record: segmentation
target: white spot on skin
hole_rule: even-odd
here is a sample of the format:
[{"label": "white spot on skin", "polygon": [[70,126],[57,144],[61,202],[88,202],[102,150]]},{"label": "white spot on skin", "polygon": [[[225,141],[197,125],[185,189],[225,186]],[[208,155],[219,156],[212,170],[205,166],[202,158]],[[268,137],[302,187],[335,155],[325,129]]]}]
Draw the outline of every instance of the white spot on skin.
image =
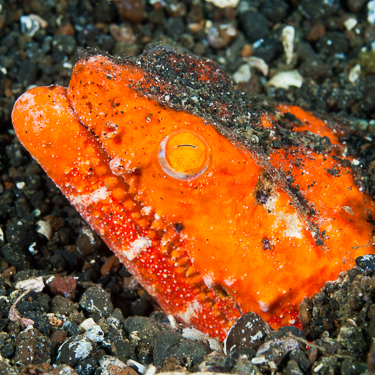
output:
[{"label": "white spot on skin", "polygon": [[91,56],[87,58],[87,62],[90,63],[94,63],[99,60],[99,56],[101,55],[93,55],[95,56]]},{"label": "white spot on skin", "polygon": [[109,193],[107,189],[104,187],[102,187],[91,193],[85,195],[69,197],[70,200],[73,205],[81,204],[82,205],[86,205],[86,206],[94,203],[98,203],[100,201],[104,200],[108,197]]},{"label": "white spot on skin", "polygon": [[142,215],[149,215],[151,212],[152,208],[149,206],[145,206],[147,207],[143,207],[141,211]]},{"label": "white spot on skin", "polygon": [[201,307],[200,303],[196,300],[192,301],[194,302],[191,302],[183,313],[179,313],[180,318],[187,323],[190,323],[192,318],[194,317],[197,318],[201,309]]},{"label": "white spot on skin", "polygon": [[131,261],[135,259],[141,252],[145,250],[152,245],[152,241],[146,237],[141,237],[129,244],[129,247],[127,251],[125,251],[125,254],[128,260]]},{"label": "white spot on skin", "polygon": [[352,215],[354,215],[354,213],[351,207],[349,206],[343,206],[343,210],[349,214]]},{"label": "white spot on skin", "polygon": [[214,274],[212,273],[206,273],[201,275],[205,284],[208,288],[210,288],[215,284],[214,279]]},{"label": "white spot on skin", "polygon": [[232,278],[230,277],[224,280],[225,285],[229,286],[229,287],[233,285],[235,281],[235,278]]},{"label": "white spot on skin", "polygon": [[284,236],[288,237],[301,238],[302,238],[302,234],[301,231],[302,227],[297,214],[295,213],[293,214],[283,214],[283,221],[284,219],[286,226],[287,224],[287,230],[284,231]]},{"label": "white spot on skin", "polygon": [[114,175],[119,176],[123,175],[125,173],[131,173],[135,171],[137,167],[131,167],[132,160],[127,160],[120,158],[115,157],[115,158],[110,161],[109,165],[111,170]]},{"label": "white spot on skin", "polygon": [[269,310],[269,303],[264,302],[260,301],[259,302],[259,306],[261,311],[266,312]]},{"label": "white spot on skin", "polygon": [[298,238],[302,238],[302,232],[301,234],[302,227],[301,223],[297,214],[298,213],[288,214],[276,209],[276,203],[278,199],[278,195],[279,194],[275,193],[270,196],[267,202],[263,205],[265,209],[276,217],[276,223],[279,221],[283,221],[287,229],[283,232],[284,236],[289,237]]}]

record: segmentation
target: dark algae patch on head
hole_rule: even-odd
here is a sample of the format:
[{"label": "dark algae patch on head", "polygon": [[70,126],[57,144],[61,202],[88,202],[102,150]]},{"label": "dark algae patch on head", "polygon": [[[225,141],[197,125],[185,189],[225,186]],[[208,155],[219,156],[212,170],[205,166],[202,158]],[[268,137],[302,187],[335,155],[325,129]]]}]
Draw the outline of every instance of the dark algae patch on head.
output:
[{"label": "dark algae patch on head", "polygon": [[[216,127],[219,132],[236,142],[242,143],[248,147],[254,147],[261,152],[265,152],[272,145],[268,130],[259,125],[261,115],[273,109],[258,97],[254,96],[249,96],[238,90],[234,83],[218,64],[209,59],[199,57],[181,48],[169,46],[155,46],[145,51],[139,56],[135,58],[115,59],[116,63],[132,64],[145,70],[145,79],[134,83],[130,86],[143,95],[153,99],[166,106],[179,111],[185,111],[203,118]],[[98,52],[87,50],[81,50],[81,57],[89,56]]]},{"label": "dark algae patch on head", "polygon": [[[238,144],[258,154],[266,166],[265,156],[269,154],[271,148],[287,148],[299,146],[321,154],[329,154],[334,149],[329,137],[316,134],[310,131],[298,131],[298,128],[303,126],[303,121],[290,112],[276,115],[269,119],[273,126],[272,130],[263,126],[261,117],[275,112],[275,105],[256,95],[249,95],[241,92],[220,66],[210,59],[199,57],[181,48],[161,45],[152,47],[144,51],[140,56],[133,58],[124,58],[114,59],[118,63],[132,64],[145,70],[145,79],[131,84],[133,88],[141,94],[157,101],[161,104],[179,111],[185,111],[203,118],[216,127],[219,132]],[[354,169],[356,176],[356,183],[363,187],[368,194],[373,195],[374,187],[374,179],[371,174],[372,169],[371,162],[374,157],[371,138],[367,139],[357,131],[349,131],[332,118],[316,115],[330,128],[344,135],[340,139],[343,146],[337,151],[346,155],[357,155],[361,161],[360,166],[343,159],[337,158],[338,165],[334,168],[339,169],[340,163]],[[81,57],[93,55],[98,51],[89,50],[80,50]]]}]

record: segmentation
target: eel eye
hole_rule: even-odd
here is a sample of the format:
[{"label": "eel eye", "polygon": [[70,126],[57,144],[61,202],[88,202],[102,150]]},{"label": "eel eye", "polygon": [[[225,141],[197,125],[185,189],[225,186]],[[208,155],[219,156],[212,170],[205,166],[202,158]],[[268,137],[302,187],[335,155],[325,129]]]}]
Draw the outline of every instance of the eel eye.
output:
[{"label": "eel eye", "polygon": [[181,129],[170,134],[161,141],[159,148],[158,158],[161,166],[168,175],[174,178],[184,180],[194,179],[206,171],[209,165],[211,155],[209,147],[207,143],[201,135],[193,131],[185,129]]}]

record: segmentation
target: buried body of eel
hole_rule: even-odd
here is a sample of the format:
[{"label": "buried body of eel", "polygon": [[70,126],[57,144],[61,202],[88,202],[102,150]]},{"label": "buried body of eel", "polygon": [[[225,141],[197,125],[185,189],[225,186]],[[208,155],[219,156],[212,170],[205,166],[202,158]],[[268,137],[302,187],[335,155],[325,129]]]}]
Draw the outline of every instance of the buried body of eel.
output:
[{"label": "buried body of eel", "polygon": [[100,235],[119,258],[166,311],[209,334],[223,338],[231,325],[243,312],[254,311],[275,327],[296,322],[300,300],[320,290],[326,280],[334,280],[339,272],[352,266],[356,257],[373,252],[373,203],[364,186],[356,184],[352,168],[358,161],[346,155],[347,149],[339,140],[347,134],[342,129],[296,107],[283,105],[265,110],[237,91],[227,76],[211,60],[199,59],[169,47],[159,47],[147,51],[137,58],[120,60],[99,54],[87,55],[76,64],[68,89],[58,86],[32,88],[19,98],[13,110],[13,124],[20,140],[86,220]]}]

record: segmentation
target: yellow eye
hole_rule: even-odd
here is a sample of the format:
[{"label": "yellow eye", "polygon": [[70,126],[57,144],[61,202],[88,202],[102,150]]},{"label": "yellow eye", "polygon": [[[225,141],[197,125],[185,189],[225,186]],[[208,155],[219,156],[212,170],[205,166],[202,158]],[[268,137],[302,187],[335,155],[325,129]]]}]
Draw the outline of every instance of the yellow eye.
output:
[{"label": "yellow eye", "polygon": [[193,131],[185,129],[181,129],[164,138],[160,144],[158,157],[163,170],[172,177],[179,179],[193,179],[205,172],[209,164],[210,158],[210,150],[208,145],[201,135]]}]

